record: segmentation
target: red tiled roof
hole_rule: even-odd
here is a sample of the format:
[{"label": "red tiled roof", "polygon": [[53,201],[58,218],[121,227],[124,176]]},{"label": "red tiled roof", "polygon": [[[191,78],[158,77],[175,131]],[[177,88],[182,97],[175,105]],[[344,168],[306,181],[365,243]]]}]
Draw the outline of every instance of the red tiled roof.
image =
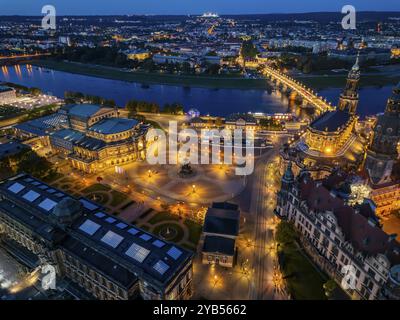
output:
[{"label": "red tiled roof", "polygon": [[383,231],[378,224],[374,225],[371,221],[377,221],[375,213],[368,203],[358,206],[356,211],[356,209],[345,204],[344,200],[333,195],[324,185],[313,180],[309,177],[301,177],[299,183],[300,198],[306,201],[308,206],[312,210],[321,212],[328,211],[332,211],[338,220],[338,224],[344,233],[346,241],[351,242],[355,249],[369,255],[375,255],[379,253],[386,254],[391,261],[400,262],[400,255],[392,253],[394,248],[400,248],[400,244],[396,240],[392,240],[390,236]]}]

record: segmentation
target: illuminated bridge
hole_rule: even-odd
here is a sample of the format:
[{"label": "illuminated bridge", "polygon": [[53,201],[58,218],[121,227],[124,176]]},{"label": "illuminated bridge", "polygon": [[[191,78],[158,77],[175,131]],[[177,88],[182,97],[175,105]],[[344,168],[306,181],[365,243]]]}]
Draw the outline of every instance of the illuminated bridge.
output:
[{"label": "illuminated bridge", "polygon": [[28,58],[33,58],[43,56],[47,56],[52,55],[49,53],[37,53],[33,54],[23,54],[19,55],[5,56],[0,56],[0,61],[3,60],[23,59]]},{"label": "illuminated bridge", "polygon": [[334,110],[336,108],[333,106],[322,97],[318,96],[312,89],[308,88],[303,84],[279,71],[265,65],[264,73],[269,79],[273,81],[277,84],[281,84],[285,87],[289,88],[296,94],[300,96],[309,104],[317,109],[321,113],[328,111]]}]

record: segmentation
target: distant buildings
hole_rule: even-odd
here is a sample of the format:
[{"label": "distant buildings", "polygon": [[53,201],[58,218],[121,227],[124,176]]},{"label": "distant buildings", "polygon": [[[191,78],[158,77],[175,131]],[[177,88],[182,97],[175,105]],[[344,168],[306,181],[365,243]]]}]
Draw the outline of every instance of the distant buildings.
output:
[{"label": "distant buildings", "polygon": [[374,60],[379,63],[389,62],[392,54],[390,49],[372,48],[366,48],[361,50],[352,49],[346,50],[339,50],[333,49],[328,52],[328,56],[334,58],[344,60],[350,62],[354,60],[359,53],[360,63]]},{"label": "distant buildings", "polygon": [[378,219],[375,214],[373,202],[367,200],[363,203],[352,207],[348,205],[342,195],[342,191],[336,188],[344,181],[345,176],[337,172],[327,179],[314,181],[304,169],[295,179],[290,162],[282,180],[281,189],[278,194],[276,212],[280,217],[293,223],[295,228],[299,232],[302,245],[315,263],[339,284],[341,284],[345,275],[351,270],[351,278],[348,288],[343,288],[353,299],[400,299],[400,244],[395,240],[397,235],[388,235],[381,229]]},{"label": "distant buildings", "polygon": [[225,128],[233,130],[234,129],[253,130],[257,130],[258,126],[257,119],[256,121],[255,117],[249,114],[242,114],[236,113],[238,114],[233,114],[229,116],[225,119]]},{"label": "distant buildings", "polygon": [[37,268],[46,265],[51,265],[56,269],[57,283],[77,298],[92,298],[104,300],[128,300],[140,297],[150,300],[157,299],[175,300],[188,299],[193,295],[192,270],[193,253],[173,244],[169,243],[103,212],[104,209],[84,198],[76,199],[27,175],[19,175],[0,183],[0,245],[30,268]]},{"label": "distant buildings", "polygon": [[216,264],[225,267],[233,267],[235,263],[236,249],[236,239],[239,235],[240,219],[240,212],[237,205],[229,203],[213,203],[212,207],[208,209],[205,218],[203,229],[203,231],[202,264]]},{"label": "distant buildings", "polygon": [[189,58],[184,56],[176,55],[157,54],[156,53],[153,57],[153,61],[158,64],[162,64],[169,63],[176,64],[174,63],[180,64],[185,62],[189,62]]},{"label": "distant buildings", "polygon": [[135,51],[130,51],[126,52],[127,58],[131,60],[135,60],[142,61],[147,59],[151,57],[151,52],[146,50],[133,50]]},{"label": "distant buildings", "polygon": [[16,90],[10,87],[4,86],[0,86],[0,105],[8,104],[16,101]]}]

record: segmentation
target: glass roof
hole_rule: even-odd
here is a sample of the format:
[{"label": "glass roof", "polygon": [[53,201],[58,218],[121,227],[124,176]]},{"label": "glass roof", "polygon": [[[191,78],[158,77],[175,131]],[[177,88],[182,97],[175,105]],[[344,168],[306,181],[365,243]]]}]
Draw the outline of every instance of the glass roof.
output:
[{"label": "glass roof", "polygon": [[90,235],[93,235],[100,227],[100,225],[96,223],[89,219],[88,219],[78,228],[82,231]]},{"label": "glass roof", "polygon": [[103,242],[114,248],[115,248],[121,243],[124,238],[121,236],[117,234],[112,231],[108,231],[103,237],[101,240]]},{"label": "glass roof", "polygon": [[135,243],[133,243],[125,253],[127,255],[137,261],[141,263],[144,261],[150,252],[151,251]]},{"label": "glass roof", "polygon": [[175,260],[177,260],[181,255],[182,253],[183,252],[174,246],[173,246],[168,250],[167,254]]},{"label": "glass roof", "polygon": [[15,183],[9,187],[8,186],[8,190],[16,194],[20,192],[21,190],[25,189],[25,186],[17,182]]},{"label": "glass roof", "polygon": [[165,243],[159,240],[155,240],[152,244],[157,247],[160,248],[162,248],[165,244]]},{"label": "glass roof", "polygon": [[23,198],[28,201],[31,202],[35,201],[36,199],[40,197],[40,196],[41,195],[36,192],[32,190],[29,191],[25,194],[24,194]]},{"label": "glass roof", "polygon": [[169,269],[169,266],[164,262],[160,260],[158,260],[156,264],[153,267],[156,271],[162,275]]},{"label": "glass roof", "polygon": [[57,204],[56,202],[50,199],[46,198],[46,199],[42,201],[39,205],[39,207],[45,210],[45,211],[49,211],[53,209]]}]

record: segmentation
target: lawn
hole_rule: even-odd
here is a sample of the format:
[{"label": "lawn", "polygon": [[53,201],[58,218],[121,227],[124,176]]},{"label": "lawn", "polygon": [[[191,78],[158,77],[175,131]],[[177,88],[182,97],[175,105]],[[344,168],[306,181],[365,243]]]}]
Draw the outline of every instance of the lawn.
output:
[{"label": "lawn", "polygon": [[201,76],[191,75],[163,74],[155,73],[137,72],[125,71],[114,68],[90,65],[87,65],[79,63],[50,60],[37,60],[30,62],[31,64],[56,70],[72,73],[80,74],[97,77],[148,84],[180,85],[192,87],[223,88],[246,89],[267,89],[268,83],[265,79],[247,79],[242,77],[234,76],[215,75],[213,76],[205,75]]},{"label": "lawn", "polygon": [[176,243],[178,243],[182,240],[184,236],[184,232],[182,228],[178,225],[173,223],[165,223],[155,227],[152,232],[154,235],[159,236],[161,231],[167,228],[173,229],[176,230],[176,234],[172,239],[168,239],[168,241]]},{"label": "lawn", "polygon": [[179,217],[175,215],[171,214],[167,212],[158,212],[160,213],[156,213],[148,222],[153,225],[154,225],[161,222],[168,221],[178,221],[179,219]]},{"label": "lawn", "polygon": [[[307,86],[311,87],[315,90],[320,90],[328,88],[341,88],[345,86],[347,74],[342,75],[314,76],[297,76],[296,79],[300,81]],[[382,86],[393,85],[397,84],[400,80],[400,76],[395,76],[393,77],[385,75],[379,76],[373,75],[362,75],[360,82],[360,86],[363,87]]]},{"label": "lawn", "polygon": [[201,236],[202,230],[202,225],[187,219],[184,223],[188,228],[189,230],[189,241],[195,245],[195,247],[198,243]]},{"label": "lawn", "polygon": [[53,172],[51,173],[45,177],[44,176],[43,181],[50,184],[57,180],[61,179],[63,176],[63,174],[57,172]]},{"label": "lawn", "polygon": [[[87,197],[88,198],[93,201],[102,205],[106,205],[107,204],[109,200],[109,196],[107,193],[103,192],[95,192],[88,194]],[[94,196],[95,198],[95,199],[93,198]]]},{"label": "lawn", "polygon": [[122,204],[126,201],[128,200],[128,196],[122,193],[115,190],[110,191],[112,198],[110,205],[110,206],[115,207],[116,207]]},{"label": "lawn", "polygon": [[280,246],[280,254],[282,258],[282,265],[284,277],[286,278],[288,288],[294,300],[326,300],[325,291],[324,293],[323,285],[328,279],[323,277],[315,268],[307,258],[300,252],[298,247],[294,243],[291,243]]},{"label": "lawn", "polygon": [[97,183],[88,187],[81,191],[84,193],[91,193],[100,191],[104,191],[106,192],[112,189],[107,185],[105,185]]}]

